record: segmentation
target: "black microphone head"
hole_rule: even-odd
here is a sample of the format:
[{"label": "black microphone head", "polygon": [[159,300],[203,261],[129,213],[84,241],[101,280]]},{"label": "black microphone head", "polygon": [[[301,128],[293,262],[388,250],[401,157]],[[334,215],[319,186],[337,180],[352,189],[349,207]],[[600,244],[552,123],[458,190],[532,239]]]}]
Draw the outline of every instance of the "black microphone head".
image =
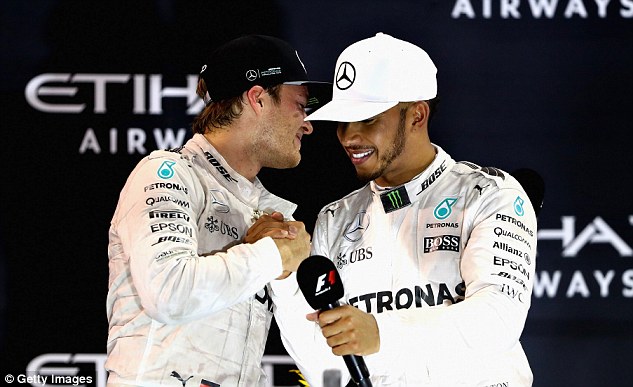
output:
[{"label": "black microphone head", "polygon": [[527,168],[522,168],[514,171],[511,174],[522,186],[531,202],[537,216],[542,208],[544,197],[545,183],[542,177],[534,170]]},{"label": "black microphone head", "polygon": [[320,310],[329,305],[333,305],[344,296],[344,288],[339,274],[333,262],[324,256],[314,255],[305,259],[299,266],[297,272],[297,280],[301,291],[310,306],[316,310]]}]

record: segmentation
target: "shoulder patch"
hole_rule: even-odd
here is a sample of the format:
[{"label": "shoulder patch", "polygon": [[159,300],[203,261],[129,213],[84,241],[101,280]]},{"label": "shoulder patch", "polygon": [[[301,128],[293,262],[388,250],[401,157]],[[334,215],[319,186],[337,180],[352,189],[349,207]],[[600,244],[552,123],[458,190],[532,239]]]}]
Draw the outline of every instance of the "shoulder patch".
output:
[{"label": "shoulder patch", "polygon": [[480,169],[482,172],[491,176],[499,177],[504,180],[505,180],[505,174],[500,169],[493,167],[484,167]]},{"label": "shoulder patch", "polygon": [[[506,185],[508,181],[506,178],[508,173],[496,167],[481,167],[478,165],[470,162],[460,161],[455,164],[456,168],[454,169],[459,173],[466,175],[471,175],[475,180],[472,181],[477,185],[473,188],[477,189],[480,195],[482,194],[484,189],[490,185],[487,181],[500,188]],[[478,175],[478,178],[474,177]]]},{"label": "shoulder patch", "polygon": [[460,161],[456,163],[458,164],[462,164],[467,166],[474,170],[477,170],[481,168],[477,165],[473,163],[466,161]]},{"label": "shoulder patch", "polygon": [[181,146],[176,148],[173,148],[166,151],[171,152],[181,154],[183,149],[184,149],[184,145]]},{"label": "shoulder patch", "polygon": [[177,154],[168,150],[154,150],[147,156],[148,160],[159,159],[163,159],[176,160],[181,159],[180,155]]},{"label": "shoulder patch", "polygon": [[494,177],[502,179],[500,180],[505,180],[505,172],[495,167],[480,167],[479,165],[466,161],[460,161],[456,163],[458,164],[465,165],[475,171],[481,172],[481,173],[490,177]]}]

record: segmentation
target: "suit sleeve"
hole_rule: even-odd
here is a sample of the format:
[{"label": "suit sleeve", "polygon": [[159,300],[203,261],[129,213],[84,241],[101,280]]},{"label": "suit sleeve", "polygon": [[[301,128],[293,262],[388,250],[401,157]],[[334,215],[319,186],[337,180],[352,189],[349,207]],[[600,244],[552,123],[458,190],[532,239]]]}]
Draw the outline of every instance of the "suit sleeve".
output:
[{"label": "suit sleeve", "polygon": [[424,364],[431,369],[449,369],[448,359],[463,359],[472,365],[493,358],[495,354],[504,353],[518,345],[530,304],[535,268],[536,246],[536,218],[532,207],[523,191],[515,185],[508,188],[499,189],[482,200],[480,204],[468,210],[465,219],[470,225],[470,234],[466,236],[466,241],[461,258],[460,270],[466,286],[465,300],[450,306],[399,310],[375,315],[379,327],[381,342],[380,353],[405,363],[412,358],[403,354],[415,353],[417,366]]},{"label": "suit sleeve", "polygon": [[[341,357],[334,355],[325,340],[318,325],[306,319],[306,315],[315,311],[308,304],[300,290],[296,278],[296,273],[292,273],[287,279],[275,281],[271,283],[273,301],[276,305],[275,318],[279,328],[283,345],[311,386],[318,387],[323,385],[323,375],[325,371],[334,369],[341,371],[343,381],[350,379],[346,367]],[[318,218],[313,235],[311,255],[320,255],[327,256],[326,251],[322,250],[326,236],[322,222]]]},{"label": "suit sleeve", "polygon": [[119,236],[120,244],[112,246],[111,254],[121,259],[128,259],[134,285],[138,292],[142,305],[152,318],[164,323],[180,323],[208,315],[249,298],[282,272],[280,255],[272,239],[266,238],[252,244],[238,244],[225,251],[198,252],[198,221],[205,207],[205,192],[187,160],[176,155],[168,155],[163,157],[149,157],[140,164],[130,177],[121,195],[119,207],[112,222],[111,231]]}]

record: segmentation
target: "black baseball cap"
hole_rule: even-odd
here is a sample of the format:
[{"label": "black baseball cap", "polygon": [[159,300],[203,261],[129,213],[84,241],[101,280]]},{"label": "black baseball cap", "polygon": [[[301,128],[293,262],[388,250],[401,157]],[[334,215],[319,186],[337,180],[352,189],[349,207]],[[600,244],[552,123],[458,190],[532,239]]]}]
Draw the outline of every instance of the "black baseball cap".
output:
[{"label": "black baseball cap", "polygon": [[307,72],[296,50],[287,42],[275,37],[263,35],[246,35],[227,42],[214,50],[201,70],[200,75],[204,80],[211,101],[218,101],[238,96],[256,84],[265,88],[280,84],[299,85],[306,85],[310,94],[308,106],[315,109],[331,100],[332,89],[331,83],[327,82],[312,81],[308,79]]}]

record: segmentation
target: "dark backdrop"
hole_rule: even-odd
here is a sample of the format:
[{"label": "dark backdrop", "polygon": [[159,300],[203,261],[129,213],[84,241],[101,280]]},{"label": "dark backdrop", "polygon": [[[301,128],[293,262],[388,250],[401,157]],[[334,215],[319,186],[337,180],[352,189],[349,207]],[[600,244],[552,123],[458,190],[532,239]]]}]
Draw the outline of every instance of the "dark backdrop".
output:
[{"label": "dark backdrop", "polygon": [[[206,55],[213,46],[246,32],[277,35],[293,43],[313,77],[331,81],[337,56],[347,45],[381,31],[422,46],[437,64],[441,106],[430,128],[431,138],[455,158],[511,171],[524,166],[539,171],[546,182],[545,204],[539,219],[539,251],[533,301],[522,339],[535,375],[534,386],[574,386],[633,385],[633,327],[633,190],[631,144],[633,88],[633,1],[613,0],[603,7],[595,0],[494,0],[289,1],[203,1],[199,0],[7,1],[0,3],[1,52],[2,146],[3,167],[0,234],[0,339],[2,376],[24,374],[28,364],[32,366],[75,367],[76,375],[93,375],[93,385],[104,385],[100,369],[107,333],[105,298],[107,290],[107,230],[122,184],[137,161],[153,149],[179,145],[190,136],[189,124],[200,107],[195,98],[187,98]],[[270,190],[300,204],[297,215],[311,230],[319,208],[358,187],[351,165],[342,154],[330,124],[317,124],[315,133],[304,140],[302,165],[290,171],[262,171],[261,179]],[[268,344],[268,354],[285,354],[274,328]],[[276,372],[275,384],[287,383]]]}]

